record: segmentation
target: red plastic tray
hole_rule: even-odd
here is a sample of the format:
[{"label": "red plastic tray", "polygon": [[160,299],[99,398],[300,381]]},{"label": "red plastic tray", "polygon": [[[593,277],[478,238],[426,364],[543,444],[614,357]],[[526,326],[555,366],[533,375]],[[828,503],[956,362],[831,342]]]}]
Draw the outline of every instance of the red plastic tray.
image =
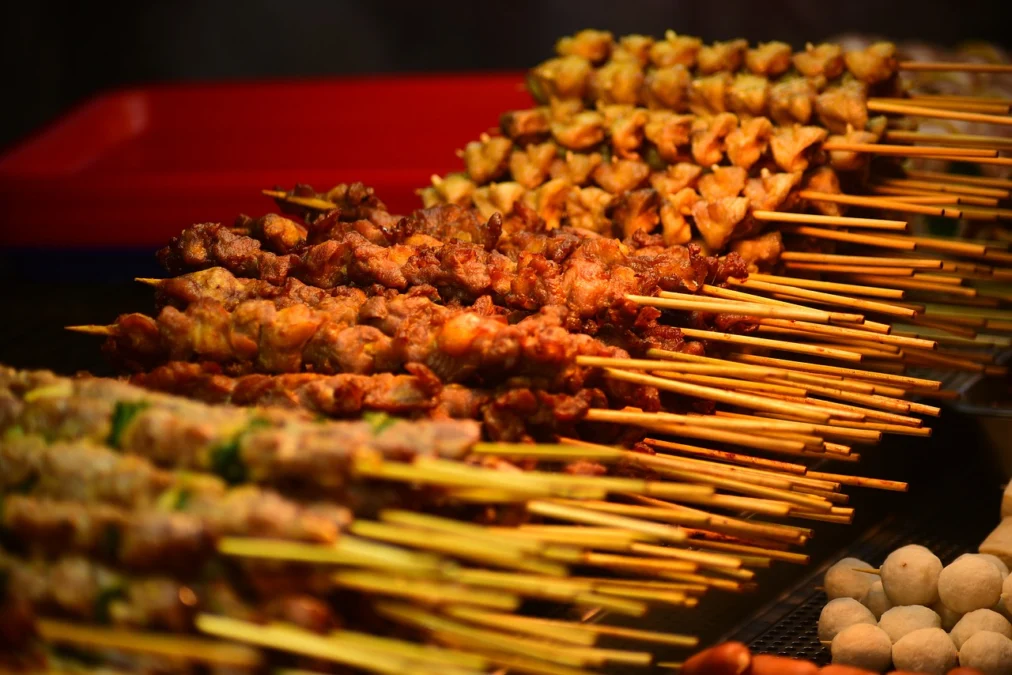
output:
[{"label": "red plastic tray", "polygon": [[260,189],[306,182],[322,190],[338,183],[359,180],[376,188],[378,194],[395,212],[407,212],[421,204],[413,191],[428,184],[431,174],[458,170],[463,166],[454,151],[496,124],[502,111],[530,105],[520,74],[350,78],[323,80],[154,86],[107,93],[86,103],[0,158],[0,246],[143,247],[159,246],[191,222],[230,221],[240,212],[256,215],[274,209]]}]

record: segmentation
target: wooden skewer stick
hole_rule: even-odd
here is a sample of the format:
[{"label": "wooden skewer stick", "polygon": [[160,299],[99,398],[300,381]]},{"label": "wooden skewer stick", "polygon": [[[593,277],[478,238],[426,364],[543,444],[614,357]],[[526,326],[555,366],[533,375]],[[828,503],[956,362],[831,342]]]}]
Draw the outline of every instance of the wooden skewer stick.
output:
[{"label": "wooden skewer stick", "polygon": [[851,279],[879,285],[888,285],[916,291],[929,291],[935,293],[949,294],[972,298],[977,296],[977,289],[965,287],[934,283],[916,280],[865,274],[850,274]]},{"label": "wooden skewer stick", "polygon": [[772,339],[738,335],[713,331],[683,328],[682,333],[687,337],[740,345],[755,346],[796,353],[806,354],[839,360],[857,362],[862,360],[861,354],[857,352],[828,347],[815,346]]},{"label": "wooden skewer stick", "polygon": [[1012,105],[1012,99],[1004,97],[997,97],[970,95],[940,94],[933,94],[913,93],[911,96],[911,103],[914,99],[955,101],[980,102]]},{"label": "wooden skewer stick", "polygon": [[921,117],[984,123],[1007,126],[1012,124],[1012,117],[999,116],[980,113],[943,110],[920,106],[890,103],[869,99],[865,105],[870,112],[876,112]]},{"label": "wooden skewer stick", "polygon": [[909,177],[935,181],[941,181],[971,185],[977,185],[1001,188],[1012,189],[1012,179],[1008,179],[977,176],[968,176],[943,172],[925,170],[907,169],[905,174]]},{"label": "wooden skewer stick", "polygon": [[750,364],[789,368],[818,373],[827,373],[841,376],[880,381],[900,385],[935,390],[940,389],[941,385],[939,381],[892,374],[826,365],[792,361],[756,355],[744,354],[736,354],[729,357],[733,360]]},{"label": "wooden skewer stick", "polygon": [[939,260],[899,257],[894,258],[886,257],[830,254],[789,251],[784,251],[781,255],[781,260],[792,262],[834,263],[844,265],[869,265],[881,267],[896,267],[916,269],[942,269],[943,260]]},{"label": "wooden skewer stick", "polygon": [[825,291],[833,291],[874,297],[894,299],[901,299],[905,296],[901,289],[881,288],[835,282],[829,282],[757,273],[753,273],[743,282],[732,278],[728,281],[731,285],[747,287],[754,281],[765,282],[785,286],[805,289]]},{"label": "wooden skewer stick", "polygon": [[901,188],[882,185],[873,185],[869,187],[873,194],[889,195],[888,199],[910,203],[942,205],[973,205],[990,207],[997,206],[999,199],[988,197],[979,197],[955,193],[945,194],[905,187]]},{"label": "wooden skewer stick", "polygon": [[896,211],[938,216],[958,218],[962,215],[959,210],[896,202],[879,198],[872,198],[854,195],[825,193],[808,190],[801,190],[798,195],[803,199],[814,201],[823,201],[856,206],[863,206],[873,208],[884,208]]},{"label": "wooden skewer stick", "polygon": [[116,336],[116,331],[115,326],[89,325],[76,325],[74,326],[66,326],[65,329],[72,332],[76,332],[84,334],[102,336]]},{"label": "wooden skewer stick", "polygon": [[899,346],[912,347],[931,350],[937,348],[936,341],[893,335],[883,335],[860,330],[834,326],[830,326],[802,321],[779,319],[762,319],[759,324],[784,328],[795,329],[817,334],[845,336]]},{"label": "wooden skewer stick", "polygon": [[896,145],[889,145],[874,143],[852,143],[832,141],[823,144],[823,150],[831,152],[838,151],[899,156],[917,156],[943,154],[965,157],[980,158],[992,158],[998,156],[998,151],[987,149],[920,146]]},{"label": "wooden skewer stick", "polygon": [[[925,155],[923,159],[934,159],[945,160],[953,162],[959,162],[1003,166],[1012,166],[1012,158],[1001,157],[993,158],[968,157],[959,155],[947,154],[939,154],[937,155]],[[1007,118],[1012,124],[1012,116]]]},{"label": "wooden skewer stick", "polygon": [[833,264],[798,262],[786,262],[784,266],[787,269],[833,273],[865,274],[883,276],[893,276],[910,277],[914,273],[912,268],[906,268],[890,266],[881,267],[869,266],[857,266]]},{"label": "wooden skewer stick", "polygon": [[528,512],[550,518],[588,525],[598,525],[606,527],[619,527],[642,533],[657,539],[674,543],[682,543],[687,539],[687,535],[682,528],[669,526],[633,518],[603,513],[580,507],[563,505],[542,500],[535,500],[527,503]]},{"label": "wooden skewer stick", "polygon": [[1002,115],[1009,114],[1010,106],[1006,104],[977,101],[942,99],[935,99],[915,98],[909,99],[884,97],[875,99],[881,102],[896,104],[913,104],[921,107],[982,113]]},{"label": "wooden skewer stick", "polygon": [[[912,317],[916,314],[915,310],[907,307],[854,298],[845,295],[833,294],[801,287],[768,282],[757,279],[757,275],[753,274],[750,278],[742,282],[731,280],[732,285],[798,298],[805,299],[827,304],[835,305],[903,317]],[[866,319],[865,324],[869,323]]]},{"label": "wooden skewer stick", "polygon": [[291,195],[283,191],[267,190],[262,190],[262,194],[266,196],[285,201],[294,204],[314,209],[328,211],[336,208],[336,204],[317,197]]},{"label": "wooden skewer stick", "polygon": [[968,185],[961,185],[957,183],[944,183],[926,180],[892,178],[879,181],[879,185],[894,187],[905,187],[934,192],[951,193],[985,197],[993,197],[999,199],[1009,199],[1010,191],[1006,189],[983,187]]},{"label": "wooden skewer stick", "polygon": [[855,227],[859,228],[904,231],[908,229],[908,225],[906,221],[870,218],[834,216],[758,210],[752,212],[752,216],[757,220],[765,222],[774,222],[797,223],[826,226]]},{"label": "wooden skewer stick", "polygon": [[995,64],[956,62],[905,61],[900,61],[898,65],[899,70],[930,72],[959,72],[982,73],[1012,73],[1012,65],[1006,64]]},{"label": "wooden skewer stick", "polygon": [[[916,243],[894,238],[889,238],[877,235],[862,234],[846,231],[842,231],[799,225],[788,225],[781,228],[784,233],[815,238],[859,244],[899,250],[915,250]],[[884,204],[869,204],[877,208],[885,208]]]},{"label": "wooden skewer stick", "polygon": [[1012,139],[994,136],[962,134],[933,133],[897,130],[889,130],[884,134],[883,139],[889,141],[934,143],[940,145],[967,146],[979,146],[1002,149],[1012,149]]},{"label": "wooden skewer stick", "polygon": [[[796,308],[807,309],[807,306],[788,301],[775,299],[763,296],[706,284],[701,290],[705,295],[733,300],[739,300],[749,302]],[[863,324],[868,323],[862,314],[829,311],[830,322],[853,324]],[[881,332],[889,332],[888,324],[880,324],[885,327]],[[869,326],[870,331],[876,329]]]},{"label": "wooden skewer stick", "polygon": [[746,303],[711,299],[704,296],[688,296],[679,293],[661,292],[660,297],[626,294],[626,299],[641,305],[670,309],[689,311],[698,311],[710,313],[730,313],[756,317],[770,317],[811,320],[829,323],[830,313],[815,309],[798,309],[778,307],[755,303]]}]

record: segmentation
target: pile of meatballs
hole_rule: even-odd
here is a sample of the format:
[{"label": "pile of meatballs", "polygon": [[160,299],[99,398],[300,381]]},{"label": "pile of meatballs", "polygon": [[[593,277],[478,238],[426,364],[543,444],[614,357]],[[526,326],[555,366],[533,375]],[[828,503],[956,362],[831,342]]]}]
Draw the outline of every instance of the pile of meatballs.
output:
[{"label": "pile of meatballs", "polygon": [[825,575],[824,585],[829,601],[822,611],[818,623],[819,638],[831,651],[833,663],[882,672],[892,666],[899,670],[943,675],[957,665],[976,669],[987,675],[1012,675],[1012,582],[1008,567],[1000,558],[985,554],[965,554],[946,566],[928,547],[909,545],[892,551],[878,570],[858,558],[844,558],[829,568]]}]

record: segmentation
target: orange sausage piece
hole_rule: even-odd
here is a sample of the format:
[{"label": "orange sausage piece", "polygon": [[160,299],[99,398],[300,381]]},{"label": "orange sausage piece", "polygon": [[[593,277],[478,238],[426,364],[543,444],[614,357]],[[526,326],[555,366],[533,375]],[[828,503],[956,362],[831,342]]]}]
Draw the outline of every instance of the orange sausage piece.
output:
[{"label": "orange sausage piece", "polygon": [[737,642],[728,642],[706,650],[697,654],[686,661],[681,670],[681,675],[741,675],[747,671],[752,661],[751,653],[744,644]]},{"label": "orange sausage piece", "polygon": [[830,665],[822,668],[818,671],[819,675],[877,675],[875,672],[855,667],[843,665]]},{"label": "orange sausage piece", "polygon": [[755,655],[752,659],[752,665],[749,675],[817,675],[819,668],[811,662],[779,656],[765,655]]}]

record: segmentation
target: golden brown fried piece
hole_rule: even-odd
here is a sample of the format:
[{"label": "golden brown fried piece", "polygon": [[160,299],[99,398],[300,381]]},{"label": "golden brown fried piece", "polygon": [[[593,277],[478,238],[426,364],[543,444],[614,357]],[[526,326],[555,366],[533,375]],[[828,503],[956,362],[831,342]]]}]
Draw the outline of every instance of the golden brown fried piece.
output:
[{"label": "golden brown fried piece", "polygon": [[703,45],[699,38],[684,36],[680,36],[670,30],[665,33],[665,39],[654,43],[651,47],[649,54],[650,60],[656,67],[661,68],[676,65],[681,65],[691,69],[696,63],[697,55]]},{"label": "golden brown fried piece", "polygon": [[[828,152],[829,164],[832,168],[838,171],[853,171],[861,169],[868,164],[869,154],[849,151],[834,150]],[[856,131],[851,129],[845,134],[830,135],[827,139],[827,143],[836,142],[869,144],[878,142],[878,135],[868,131]]]},{"label": "golden brown fried piece", "polygon": [[693,158],[700,166],[710,166],[721,162],[725,149],[725,139],[738,125],[738,117],[730,113],[723,113],[710,117],[700,117],[693,122],[691,136],[691,149]]},{"label": "golden brown fried piece", "polygon": [[472,195],[472,202],[486,220],[496,212],[507,214],[512,213],[515,203],[525,195],[526,190],[523,186],[516,182],[503,182],[477,188]]},{"label": "golden brown fried piece", "polygon": [[644,128],[644,133],[647,139],[655,145],[661,158],[669,163],[676,162],[681,155],[679,148],[683,148],[689,145],[691,138],[691,133],[695,118],[690,115],[682,115],[667,111],[652,111]]},{"label": "golden brown fried piece", "polygon": [[531,76],[539,90],[540,94],[546,98],[573,99],[579,100],[584,98],[593,68],[589,60],[580,56],[572,55],[548,60],[537,66],[531,72]]},{"label": "golden brown fried piece", "polygon": [[513,144],[509,138],[499,136],[491,137],[487,134],[482,134],[479,141],[472,141],[467,144],[462,154],[468,176],[477,184],[481,185],[498,178],[506,173]]},{"label": "golden brown fried piece", "polygon": [[790,44],[775,41],[767,43],[761,43],[755,48],[750,49],[746,52],[745,63],[747,69],[754,74],[767,77],[776,77],[786,72],[791,67],[792,51]]},{"label": "golden brown fried piece", "polygon": [[820,120],[826,128],[838,134],[845,133],[848,127],[859,130],[863,130],[868,122],[867,105],[867,86],[861,82],[853,81],[837,86],[829,88],[819,95],[816,101],[816,111]]},{"label": "golden brown fried piece", "polygon": [[756,237],[732,242],[730,247],[731,251],[739,254],[747,266],[749,272],[756,272],[770,269],[778,260],[784,249],[781,235],[779,231],[771,231]]},{"label": "golden brown fried piece", "polygon": [[687,162],[680,162],[669,166],[665,172],[656,172],[650,177],[651,184],[665,199],[673,200],[676,194],[687,188],[695,188],[703,168],[696,164]]},{"label": "golden brown fried piece", "polygon": [[532,189],[542,184],[548,176],[551,164],[556,156],[556,145],[550,142],[539,144],[532,144],[523,149],[514,150],[509,157],[509,167],[510,173],[515,181],[526,188]]},{"label": "golden brown fried piece", "polygon": [[740,69],[745,57],[745,53],[748,48],[748,42],[742,38],[729,41],[721,42],[715,42],[711,45],[701,47],[697,55],[697,68],[701,74],[711,74],[719,72],[734,72]]},{"label": "golden brown fried piece", "polygon": [[611,216],[614,224],[621,234],[622,238],[631,237],[636,231],[652,232],[660,221],[659,210],[661,201],[657,192],[649,188],[630,191],[623,194],[616,199]]},{"label": "golden brown fried piece", "polygon": [[595,70],[590,77],[588,86],[590,99],[607,104],[636,104],[644,78],[641,67],[637,63],[630,61],[612,61]]},{"label": "golden brown fried piece", "polygon": [[749,210],[749,203],[747,199],[742,197],[726,197],[713,201],[699,201],[693,206],[692,211],[696,227],[709,249],[715,251],[723,249],[733,236],[737,227],[745,220]]},{"label": "golden brown fried piece", "polygon": [[744,190],[744,195],[749,201],[752,210],[779,210],[786,205],[794,189],[802,179],[802,173],[787,173],[783,172],[773,173],[766,169],[762,169],[759,177],[751,178],[747,181]]},{"label": "golden brown fried piece", "polygon": [[454,173],[443,177],[435,176],[431,179],[438,198],[437,203],[449,203],[467,206],[471,202],[471,197],[477,185],[464,174]]},{"label": "golden brown fried piece", "polygon": [[619,41],[619,45],[613,49],[611,59],[614,61],[630,61],[638,64],[641,68],[647,66],[650,62],[650,50],[654,42],[654,37],[634,34],[622,37]]},{"label": "golden brown fried piece", "polygon": [[847,52],[844,57],[847,69],[856,77],[863,82],[870,85],[885,81],[893,77],[897,71],[898,63],[896,55],[896,45],[890,42],[875,42],[863,50]]},{"label": "golden brown fried piece", "polygon": [[642,161],[628,160],[614,158],[609,162],[603,163],[594,170],[592,178],[598,185],[610,193],[616,195],[639,188],[648,182],[651,172],[650,167]]},{"label": "golden brown fried piece", "polygon": [[774,130],[770,144],[774,160],[783,171],[790,172],[804,171],[808,168],[810,151],[817,148],[825,139],[828,132],[821,127],[796,125],[789,127],[779,127]]},{"label": "golden brown fried piece", "polygon": [[688,95],[688,106],[693,113],[699,115],[709,115],[721,113],[727,111],[726,102],[728,92],[733,82],[732,74],[725,72],[693,79],[690,84]]},{"label": "golden brown fried piece", "polygon": [[556,52],[560,57],[571,56],[577,56],[597,65],[607,60],[611,52],[614,42],[613,34],[609,32],[591,29],[586,29],[578,32],[574,35],[560,38],[556,44]]},{"label": "golden brown fried piece", "polygon": [[790,77],[771,85],[769,92],[769,115],[778,125],[785,125],[797,123],[806,124],[810,121],[818,92],[813,83],[806,78],[796,77]]},{"label": "golden brown fried piece", "polygon": [[[802,185],[803,189],[828,194],[842,194],[838,175],[832,168],[825,166],[817,168],[805,175]],[[812,201],[808,204],[822,215],[837,216],[843,215],[844,206],[833,202],[817,201]]]},{"label": "golden brown fried piece", "polygon": [[506,112],[500,119],[500,129],[505,136],[522,145],[548,137],[550,133],[549,122],[549,109],[544,107],[533,108],[531,109]]},{"label": "golden brown fried piece", "polygon": [[686,217],[692,213],[693,207],[702,199],[693,188],[685,187],[670,197],[663,199],[660,211],[660,217],[662,225],[662,236],[665,246],[672,246],[688,243],[692,237],[691,227]]},{"label": "golden brown fried piece", "polygon": [[567,150],[564,158],[556,157],[550,168],[551,179],[564,179],[576,186],[582,186],[587,184],[593,171],[603,162],[601,153],[575,153]]},{"label": "golden brown fried piece", "polygon": [[726,136],[726,150],[728,158],[733,165],[748,170],[758,161],[767,150],[773,126],[769,119],[762,117],[755,117],[747,121],[743,122]]},{"label": "golden brown fried piece", "polygon": [[729,110],[740,115],[755,116],[763,114],[767,108],[770,86],[767,77],[746,73],[737,74],[726,94],[726,105]]},{"label": "golden brown fried piece", "polygon": [[592,186],[584,188],[571,190],[568,195],[567,206],[567,213],[569,226],[611,236],[611,222],[606,216],[606,211],[615,199],[613,195],[598,187]]},{"label": "golden brown fried piece", "polygon": [[686,106],[688,98],[688,92],[692,77],[688,69],[684,65],[677,64],[671,66],[653,69],[646,74],[641,93],[641,99],[648,108],[655,109],[661,109],[682,110]]},{"label": "golden brown fried piece", "polygon": [[614,154],[624,159],[639,159],[638,150],[643,143],[644,133],[644,128],[650,117],[649,113],[644,109],[631,106],[609,106],[602,109],[608,129]]},{"label": "golden brown fried piece", "polygon": [[523,201],[539,215],[545,222],[546,228],[550,230],[558,228],[566,212],[566,205],[570,192],[575,188],[565,180],[550,180],[534,190],[528,191],[523,197]]},{"label": "golden brown fried piece", "polygon": [[698,190],[702,197],[709,201],[713,201],[729,197],[736,197],[740,195],[745,186],[748,175],[747,171],[741,168],[733,167],[717,167],[710,173],[703,175],[698,182]]},{"label": "golden brown fried piece", "polygon": [[550,125],[552,136],[559,145],[571,150],[583,150],[598,145],[605,138],[604,116],[595,111],[584,111],[564,120],[553,120]]},{"label": "golden brown fried piece", "polygon": [[825,43],[815,46],[809,43],[806,47],[805,51],[796,53],[793,58],[793,62],[796,69],[807,77],[823,77],[829,80],[836,78],[843,72],[845,65],[842,47],[838,44]]}]

